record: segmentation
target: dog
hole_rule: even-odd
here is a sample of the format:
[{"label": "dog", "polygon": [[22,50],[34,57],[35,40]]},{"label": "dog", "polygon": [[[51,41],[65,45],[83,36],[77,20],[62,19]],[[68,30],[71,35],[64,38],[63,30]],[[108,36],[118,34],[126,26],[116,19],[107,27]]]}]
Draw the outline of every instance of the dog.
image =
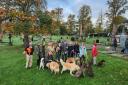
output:
[{"label": "dog", "polygon": [[41,58],[40,62],[40,66],[39,69],[43,68],[42,69],[44,70],[45,63],[44,58]]},{"label": "dog", "polygon": [[105,60],[102,60],[98,62],[97,65],[98,67],[102,67],[105,63]]},{"label": "dog", "polygon": [[85,71],[87,76],[92,77],[94,76],[92,65],[93,64],[91,60],[90,63],[89,61],[86,65],[86,67]]},{"label": "dog", "polygon": [[83,63],[80,68],[75,74],[74,76],[78,78],[86,76],[85,75],[85,73],[86,65],[87,64]]},{"label": "dog", "polygon": [[52,61],[48,63],[47,62],[46,67],[48,67],[51,71],[52,72],[56,73],[55,74],[59,73],[60,69],[59,68],[59,64],[57,62],[53,61]]},{"label": "dog", "polygon": [[75,58],[67,58],[66,63],[75,63]]},{"label": "dog", "polygon": [[73,73],[74,72],[79,70],[81,68],[79,66],[74,63],[68,63],[64,62],[61,58],[60,61],[60,62],[62,66],[61,75],[63,72],[64,71],[69,70],[70,71],[70,75],[73,76],[74,76]]}]

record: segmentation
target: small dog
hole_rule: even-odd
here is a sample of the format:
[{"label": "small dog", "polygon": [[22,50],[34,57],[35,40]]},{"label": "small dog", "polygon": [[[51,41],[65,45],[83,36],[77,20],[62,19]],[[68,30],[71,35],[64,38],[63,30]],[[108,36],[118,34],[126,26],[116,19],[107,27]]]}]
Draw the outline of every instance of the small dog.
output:
[{"label": "small dog", "polygon": [[102,67],[105,63],[105,60],[100,60],[102,61],[99,61],[97,65],[98,67]]},{"label": "small dog", "polygon": [[86,65],[87,64],[83,63],[80,68],[75,74],[74,76],[78,78],[86,76],[85,75],[85,73]]},{"label": "small dog", "polygon": [[67,58],[66,63],[75,63],[75,58]]},{"label": "small dog", "polygon": [[69,70],[70,71],[70,75],[73,76],[74,76],[73,73],[74,72],[79,70],[81,68],[79,66],[74,63],[68,63],[64,62],[61,58],[60,61],[60,62],[62,66],[62,70],[61,73],[62,75],[63,71]]},{"label": "small dog", "polygon": [[43,68],[42,69],[44,70],[45,63],[44,58],[41,58],[40,62],[40,66],[39,69]]},{"label": "small dog", "polygon": [[53,61],[50,62],[45,65],[52,71],[50,72],[54,72],[55,74],[59,73],[59,64],[57,62]]}]

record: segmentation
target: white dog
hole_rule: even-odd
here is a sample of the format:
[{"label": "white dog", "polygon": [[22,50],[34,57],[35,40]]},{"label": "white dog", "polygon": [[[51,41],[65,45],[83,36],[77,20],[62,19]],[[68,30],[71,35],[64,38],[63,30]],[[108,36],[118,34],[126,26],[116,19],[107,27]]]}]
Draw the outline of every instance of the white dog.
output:
[{"label": "white dog", "polygon": [[41,69],[41,67],[44,71],[44,58],[41,58],[40,64],[40,68],[38,69]]}]

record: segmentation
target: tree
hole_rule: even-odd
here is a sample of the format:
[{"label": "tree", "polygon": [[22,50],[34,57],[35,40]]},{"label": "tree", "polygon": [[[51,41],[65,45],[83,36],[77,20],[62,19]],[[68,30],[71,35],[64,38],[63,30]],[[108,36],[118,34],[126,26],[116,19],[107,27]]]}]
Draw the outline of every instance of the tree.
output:
[{"label": "tree", "polygon": [[52,12],[48,12],[51,17],[52,17],[52,20],[51,31],[52,29],[51,33],[54,34],[55,34],[55,31],[58,35],[59,33],[59,31],[62,24],[62,19],[63,15],[62,17],[63,11],[63,9],[61,8],[56,8],[54,9],[50,11]]},{"label": "tree", "polygon": [[103,19],[102,10],[96,22],[95,32],[98,33],[102,32],[103,30]]},{"label": "tree", "polygon": [[65,26],[63,25],[61,25],[60,27],[60,31],[59,29],[60,33],[58,34],[63,35],[67,34],[67,31]]},{"label": "tree", "polygon": [[117,31],[118,26],[117,26],[115,21],[116,17],[121,15],[121,14],[125,13],[128,8],[128,0],[108,0],[107,2],[108,6],[108,10],[107,15],[109,19],[110,24],[112,28],[112,35],[115,36]]},{"label": "tree", "polygon": [[45,0],[35,0],[36,4],[35,4],[37,8],[38,11],[43,10],[41,11],[46,11],[47,9],[47,1]]},{"label": "tree", "polygon": [[[23,22],[24,23],[27,23],[25,24],[23,25],[25,26],[23,26],[25,30],[24,33],[24,47],[27,47],[29,44],[29,38],[28,40],[29,31],[25,28],[29,28],[30,26],[28,25],[30,24],[25,22],[28,21],[29,17],[32,16],[31,18],[32,22],[33,21],[37,21],[37,15],[38,17],[37,12],[39,11],[40,11],[42,6],[41,6],[42,4],[45,10],[46,4],[46,0],[16,0],[16,4],[19,8],[20,11],[24,13],[23,14],[25,15],[21,16],[21,18]],[[35,9],[34,11],[32,9],[31,11],[32,6],[35,6],[34,10]],[[31,14],[33,14],[33,11],[35,16],[35,17]],[[34,17],[34,20],[32,20],[33,19]],[[37,8],[37,11],[36,10]]]},{"label": "tree", "polygon": [[80,35],[81,39],[83,35],[86,36],[84,35],[88,35],[88,28],[91,28],[92,27],[91,16],[91,10],[90,6],[86,5],[83,5],[80,9],[79,17],[80,29]]},{"label": "tree", "polygon": [[68,28],[68,33],[72,33],[74,27],[75,19],[75,15],[71,14],[69,14],[67,22],[68,26],[67,30]]},{"label": "tree", "polygon": [[[48,14],[47,13],[44,13],[41,11],[39,12],[38,16],[40,20],[40,30],[42,30],[42,32],[45,32],[46,31],[46,32],[49,32],[49,34],[52,34],[52,29],[51,29],[52,27],[51,26],[52,26],[52,17]],[[43,31],[44,29],[45,31]],[[47,31],[46,31],[47,30]]]},{"label": "tree", "polygon": [[55,8],[56,14],[56,18],[58,23],[61,22],[62,18],[63,10],[63,8]]}]

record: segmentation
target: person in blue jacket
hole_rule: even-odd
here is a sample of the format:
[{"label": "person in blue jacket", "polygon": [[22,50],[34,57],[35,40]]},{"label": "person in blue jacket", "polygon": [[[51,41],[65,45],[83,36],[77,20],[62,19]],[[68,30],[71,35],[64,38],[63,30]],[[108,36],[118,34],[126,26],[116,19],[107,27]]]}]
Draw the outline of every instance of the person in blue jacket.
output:
[{"label": "person in blue jacket", "polygon": [[[85,57],[88,57],[87,56],[87,50],[85,45],[83,41],[79,49],[80,54],[79,52],[79,54],[81,65],[84,61],[85,63]],[[87,59],[88,58],[86,58],[86,59]]]}]

